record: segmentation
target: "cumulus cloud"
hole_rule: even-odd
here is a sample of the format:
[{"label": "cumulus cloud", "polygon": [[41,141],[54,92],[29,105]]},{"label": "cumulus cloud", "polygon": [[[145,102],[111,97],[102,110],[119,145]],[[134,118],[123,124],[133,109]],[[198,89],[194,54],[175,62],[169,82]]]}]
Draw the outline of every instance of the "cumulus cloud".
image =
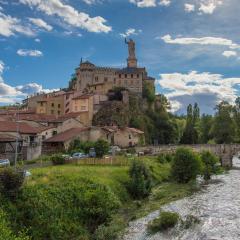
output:
[{"label": "cumulus cloud", "polygon": [[21,56],[25,56],[23,57],[27,56],[34,57],[39,57],[43,56],[43,53],[41,51],[37,50],[20,49],[19,49],[17,52],[18,55]]},{"label": "cumulus cloud", "polygon": [[5,66],[4,62],[0,60],[0,103],[12,104],[20,101],[27,97],[27,96],[35,93],[46,92],[50,92],[58,90],[59,89],[45,89],[40,85],[36,83],[29,83],[27,84],[14,87],[15,86],[11,86],[5,83],[3,79],[3,74],[5,67]]},{"label": "cumulus cloud", "polygon": [[143,30],[137,30],[133,28],[130,28],[126,30],[125,33],[120,33],[120,36],[125,38],[130,36],[133,35],[137,35],[143,32],[141,31]]},{"label": "cumulus cloud", "polygon": [[53,27],[49,25],[43,20],[39,18],[29,18],[30,23],[31,22],[40,28],[42,28],[48,31],[50,31],[54,28]]},{"label": "cumulus cloud", "polygon": [[172,44],[187,45],[191,45],[195,44],[196,45],[208,45],[223,46],[227,47],[231,49],[240,49],[240,45],[236,43],[235,44],[232,40],[224,38],[212,37],[193,38],[177,38],[173,39],[170,35],[166,35],[162,37],[158,37],[155,39],[162,39],[165,43]]},{"label": "cumulus cloud", "polygon": [[233,103],[236,97],[238,92],[237,87],[240,86],[240,78],[225,78],[220,74],[214,74],[206,72],[200,73],[193,71],[186,74],[181,73],[177,73],[161,74],[160,79],[156,82],[164,89],[168,91],[167,96],[174,106],[173,111],[183,112],[188,104],[191,103],[198,102],[203,111],[211,114],[215,106],[219,101],[225,100]]},{"label": "cumulus cloud", "polygon": [[188,12],[194,12],[195,10],[195,5],[186,3],[184,6],[185,7],[185,11]]},{"label": "cumulus cloud", "polygon": [[42,41],[38,38],[37,37],[34,41],[38,43],[40,43]]},{"label": "cumulus cloud", "polygon": [[213,14],[213,13],[217,7],[217,6],[222,5],[223,1],[222,3],[222,0],[202,0],[200,4],[200,5],[199,9],[200,13],[209,14]]},{"label": "cumulus cloud", "polygon": [[237,52],[235,51],[225,51],[221,54],[224,56],[228,58],[237,56]]},{"label": "cumulus cloud", "polygon": [[31,28],[22,24],[20,19],[9,16],[11,15],[6,15],[0,12],[0,35],[1,35],[5,37],[9,37],[16,34],[16,33],[20,33],[25,35],[28,36],[34,36],[35,34],[31,29]]},{"label": "cumulus cloud", "polygon": [[129,2],[134,4],[138,7],[142,8],[149,7],[156,7],[158,5],[165,6],[169,6],[171,4],[171,0],[159,0],[161,1],[155,0],[129,0]]},{"label": "cumulus cloud", "polygon": [[47,0],[49,1],[43,0],[21,0],[19,1],[23,4],[29,5],[32,9],[34,7],[38,10],[43,12],[48,15],[54,16],[58,16],[60,18],[66,23],[72,26],[77,27],[84,29],[85,29],[90,32],[103,32],[107,33],[111,31],[112,30],[110,26],[105,25],[106,21],[103,17],[99,16],[95,17],[91,17],[87,14],[83,12],[80,12],[71,6],[66,4],[61,0]]}]

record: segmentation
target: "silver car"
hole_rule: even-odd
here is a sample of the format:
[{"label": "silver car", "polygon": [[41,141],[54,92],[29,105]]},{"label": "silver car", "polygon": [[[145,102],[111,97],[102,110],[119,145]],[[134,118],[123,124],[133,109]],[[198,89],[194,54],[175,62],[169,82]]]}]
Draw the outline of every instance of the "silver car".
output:
[{"label": "silver car", "polygon": [[10,165],[10,161],[7,159],[0,159],[0,167],[9,167]]}]

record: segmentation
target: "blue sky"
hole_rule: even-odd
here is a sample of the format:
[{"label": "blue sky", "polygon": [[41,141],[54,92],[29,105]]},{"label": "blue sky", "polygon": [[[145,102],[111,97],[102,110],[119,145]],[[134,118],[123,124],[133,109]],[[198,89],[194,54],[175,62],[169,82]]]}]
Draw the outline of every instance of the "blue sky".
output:
[{"label": "blue sky", "polygon": [[136,41],[137,55],[140,66],[145,66],[151,76],[156,78],[156,91],[166,94],[172,103],[172,110],[178,113],[185,112],[186,105],[196,101],[200,104],[202,112],[211,113],[216,103],[223,99],[232,102],[239,95],[240,75],[240,20],[239,15],[240,9],[239,0],[10,0],[0,0],[0,104],[13,103],[36,91],[48,91],[67,86],[71,75],[80,62],[81,56],[85,60],[89,60],[99,66],[126,66],[127,48],[124,42],[124,37],[131,37]]}]

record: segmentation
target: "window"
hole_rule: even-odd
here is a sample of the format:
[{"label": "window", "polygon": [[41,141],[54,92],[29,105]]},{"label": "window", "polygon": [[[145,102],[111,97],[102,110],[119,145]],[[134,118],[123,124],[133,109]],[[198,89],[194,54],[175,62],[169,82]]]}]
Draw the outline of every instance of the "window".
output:
[{"label": "window", "polygon": [[137,78],[139,78],[139,74],[137,74]]},{"label": "window", "polygon": [[127,74],[125,74],[125,78],[127,78]]},{"label": "window", "polygon": [[133,78],[133,74],[131,74],[131,78]]},{"label": "window", "polygon": [[43,106],[43,102],[41,102],[40,105]]},{"label": "window", "polygon": [[57,131],[55,129],[52,133],[53,137],[55,135],[57,135]]},{"label": "window", "polygon": [[62,107],[61,106],[61,104],[58,104],[58,108]]},{"label": "window", "polygon": [[104,81],[107,82],[108,80],[107,76],[106,78],[105,76]]},{"label": "window", "polygon": [[61,111],[58,111],[58,115],[62,114],[61,113]]},{"label": "window", "polygon": [[51,110],[51,114],[54,114],[54,110]]},{"label": "window", "polygon": [[86,106],[81,106],[81,110],[86,110]]},{"label": "window", "polygon": [[114,78],[114,84],[116,84],[116,78]]},{"label": "window", "polygon": [[129,133],[129,139],[132,139],[131,135]]},{"label": "window", "polygon": [[119,74],[119,78],[121,78],[121,74]]},{"label": "window", "polygon": [[95,82],[98,82],[98,77],[95,77]]},{"label": "window", "polygon": [[52,103],[51,106],[54,107],[54,103]]},{"label": "window", "polygon": [[45,140],[46,138],[46,136],[42,135],[42,140]]}]

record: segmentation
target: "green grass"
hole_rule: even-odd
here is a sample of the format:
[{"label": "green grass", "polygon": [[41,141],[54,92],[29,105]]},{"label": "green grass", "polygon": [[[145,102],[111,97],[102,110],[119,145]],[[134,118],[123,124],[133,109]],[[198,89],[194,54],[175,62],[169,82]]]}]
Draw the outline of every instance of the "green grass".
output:
[{"label": "green grass", "polygon": [[[26,181],[23,193],[18,203],[12,203],[9,212],[11,220],[19,219],[15,222],[16,232],[19,231],[19,223],[24,223],[25,219],[29,214],[36,221],[49,221],[46,219],[40,219],[47,216],[48,211],[55,215],[53,218],[49,216],[53,224],[55,217],[57,221],[61,216],[62,222],[58,221],[55,224],[67,224],[73,218],[79,219],[74,213],[75,209],[71,202],[73,202],[74,191],[80,191],[87,181],[107,186],[120,202],[120,206],[117,211],[112,215],[112,219],[110,223],[99,230],[100,233],[98,237],[92,238],[95,240],[105,239],[103,235],[107,233],[113,237],[107,240],[116,239],[115,232],[120,232],[126,227],[128,222],[137,218],[144,216],[153,211],[159,209],[162,205],[189,195],[195,190],[192,184],[177,184],[172,182],[170,177],[171,167],[169,163],[161,164],[156,157],[140,157],[150,169],[154,182],[153,192],[150,197],[141,201],[134,201],[129,194],[126,187],[130,179],[128,174],[129,166],[95,166],[70,164],[31,169],[32,176]],[[81,238],[85,240],[92,239],[83,223],[80,230],[85,234],[86,238]],[[39,226],[35,221],[35,231],[44,231],[44,226]],[[37,207],[32,213],[23,209],[30,208],[35,205]],[[69,223],[76,233],[75,225]],[[40,220],[34,216],[39,213]],[[66,214],[67,219],[64,223],[64,214]],[[24,199],[28,201],[28,205],[25,204]],[[50,227],[46,224],[45,228]],[[42,210],[45,213],[41,214]],[[66,208],[62,209],[64,205]]]}]

